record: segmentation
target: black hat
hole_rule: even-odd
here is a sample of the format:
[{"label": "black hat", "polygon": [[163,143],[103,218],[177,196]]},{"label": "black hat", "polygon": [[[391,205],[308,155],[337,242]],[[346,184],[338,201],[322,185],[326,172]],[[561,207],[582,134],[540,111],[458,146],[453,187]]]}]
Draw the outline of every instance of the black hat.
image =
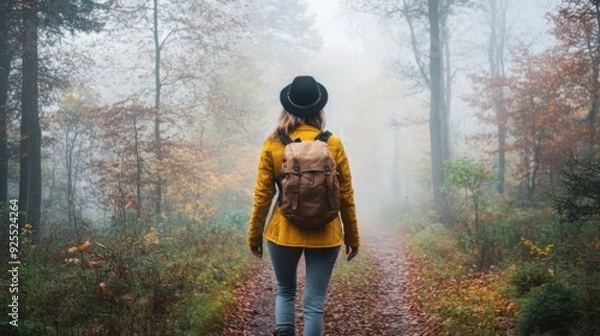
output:
[{"label": "black hat", "polygon": [[292,83],[283,88],[280,94],[280,101],[286,111],[294,115],[301,117],[311,116],[321,111],[326,104],[328,99],[328,94],[326,88],[315,80],[312,76],[299,76],[294,79]]}]

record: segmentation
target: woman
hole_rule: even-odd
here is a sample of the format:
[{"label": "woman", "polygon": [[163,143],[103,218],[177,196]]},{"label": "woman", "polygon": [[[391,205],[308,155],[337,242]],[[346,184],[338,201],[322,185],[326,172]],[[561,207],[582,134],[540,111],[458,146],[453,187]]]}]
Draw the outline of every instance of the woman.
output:
[{"label": "woman", "polygon": [[[333,268],[342,244],[346,246],[347,261],[353,259],[358,253],[360,243],[349,163],[341,141],[337,136],[330,136],[327,142],[329,150],[337,165],[341,200],[340,215],[324,227],[319,229],[302,229],[289,222],[281,213],[279,207],[275,206],[264,234],[277,281],[276,310],[276,336],[294,335],[295,325],[294,303],[297,281],[297,268],[300,257],[304,254],[306,265],[306,280],[302,303],[305,323],[304,336],[318,336],[322,335],[324,301]],[[323,109],[328,99],[327,89],[310,76],[298,76],[281,91],[280,98],[283,109],[276,127],[263,144],[254,191],[254,198],[247,239],[252,253],[261,259],[263,252],[263,233],[267,218],[276,190],[274,181],[281,171],[284,145],[279,136],[285,134],[302,141],[312,141],[324,129],[325,121]]]}]

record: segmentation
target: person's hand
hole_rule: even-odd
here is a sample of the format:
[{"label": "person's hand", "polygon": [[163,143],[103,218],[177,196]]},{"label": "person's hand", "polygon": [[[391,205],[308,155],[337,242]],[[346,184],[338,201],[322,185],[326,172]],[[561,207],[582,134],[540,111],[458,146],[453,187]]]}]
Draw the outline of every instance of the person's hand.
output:
[{"label": "person's hand", "polygon": [[354,247],[346,246],[347,261],[349,261],[353,259],[353,258],[357,256],[359,249],[359,247]]},{"label": "person's hand", "polygon": [[263,253],[263,249],[262,246],[251,246],[250,249],[252,254],[259,258],[262,258]]}]

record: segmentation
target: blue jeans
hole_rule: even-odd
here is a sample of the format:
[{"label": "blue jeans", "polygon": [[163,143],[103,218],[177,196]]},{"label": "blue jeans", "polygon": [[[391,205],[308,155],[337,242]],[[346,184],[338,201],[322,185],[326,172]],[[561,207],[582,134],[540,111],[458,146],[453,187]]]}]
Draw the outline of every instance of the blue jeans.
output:
[{"label": "blue jeans", "polygon": [[294,303],[297,284],[297,267],[303,251],[306,263],[306,279],[302,303],[305,324],[303,336],[321,336],[323,325],[323,315],[325,298],[332,271],[341,247],[325,248],[306,248],[288,247],[275,244],[269,241],[268,247],[277,282],[276,307],[276,323],[277,329],[284,329],[295,330],[295,324]]}]

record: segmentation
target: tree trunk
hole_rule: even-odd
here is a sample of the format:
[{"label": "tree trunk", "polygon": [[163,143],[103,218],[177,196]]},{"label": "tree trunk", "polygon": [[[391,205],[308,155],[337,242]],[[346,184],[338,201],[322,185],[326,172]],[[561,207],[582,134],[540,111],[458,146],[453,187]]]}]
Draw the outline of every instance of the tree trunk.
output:
[{"label": "tree trunk", "polygon": [[155,107],[154,105],[155,113],[155,146],[157,165],[156,187],[155,194],[156,199],[155,202],[155,216],[157,220],[160,219],[162,210],[162,176],[161,178],[162,152],[160,130],[160,110],[161,90],[162,86],[160,74],[161,48],[158,31],[158,0],[154,0],[153,19],[153,34],[155,50]]},{"label": "tree trunk", "polygon": [[9,37],[10,25],[8,22],[10,10],[9,6],[5,4],[0,6],[0,204],[8,201],[8,136],[7,132],[8,114],[8,107],[7,107],[9,83],[9,76],[11,69],[12,56],[9,50]]},{"label": "tree trunk", "polygon": [[[67,176],[67,212],[68,223],[70,227],[72,226],[76,227],[76,197],[78,174],[81,150],[78,144],[78,139],[81,131],[77,125],[70,125],[74,129],[67,128],[65,135],[65,164]],[[71,130],[73,134],[71,135]]]},{"label": "tree trunk", "polygon": [[22,223],[30,223],[39,236],[43,232],[40,226],[41,188],[41,132],[38,111],[38,22],[36,1],[23,2],[22,12],[23,16],[23,61],[22,65],[23,81],[21,104],[22,104],[21,131],[21,141],[19,207],[23,212]]},{"label": "tree trunk", "polygon": [[400,141],[400,124],[396,121],[392,124],[393,130],[393,145],[392,170],[393,192],[393,198],[394,204],[400,204],[401,198],[400,173],[399,163]]},{"label": "tree trunk", "polygon": [[435,208],[443,222],[447,223],[447,214],[444,210],[446,207],[441,189],[443,181],[442,158],[443,151],[441,125],[442,122],[440,113],[442,106],[443,95],[442,60],[442,52],[440,38],[439,5],[439,0],[428,0],[428,15],[430,26],[430,62],[429,66],[430,70],[431,85],[430,96],[430,133],[431,155],[432,178],[434,202]]},{"label": "tree trunk", "polygon": [[[440,55],[439,94],[440,104],[439,108],[440,120],[440,160],[441,164],[440,171],[440,185],[444,183],[445,179],[445,173],[443,170],[443,163],[451,160],[450,138],[449,129],[452,92],[452,76],[450,64],[450,50],[449,43],[450,37],[447,25],[450,6],[447,1],[442,1],[442,5],[445,10],[441,14],[439,11],[440,4],[438,0],[438,19],[439,31],[438,31],[440,43],[439,49]],[[440,191],[441,205],[441,221],[447,225],[451,224],[451,216],[447,202],[445,191]]]},{"label": "tree trunk", "polygon": [[442,79],[441,89],[443,99],[442,100],[440,110],[442,149],[442,163],[451,160],[450,140],[449,127],[452,96],[452,76],[450,64],[450,51],[449,42],[450,38],[447,25],[448,13],[443,13],[440,16],[440,40],[442,44],[443,54],[440,60],[441,64],[440,76]]},{"label": "tree trunk", "polygon": [[73,170],[73,157],[74,139],[70,144],[69,133],[70,133],[67,129],[65,136],[65,164],[67,176],[67,216],[69,227],[71,227],[74,223],[74,205]]},{"label": "tree trunk", "polygon": [[506,129],[504,117],[505,113],[504,91],[503,80],[505,75],[504,62],[504,55],[506,32],[506,9],[507,3],[503,0],[489,0],[490,10],[490,33],[488,53],[488,57],[491,79],[496,81],[494,96],[494,112],[496,116],[497,126],[498,156],[498,161],[497,190],[499,194],[504,194],[506,162],[505,156],[506,148]]},{"label": "tree trunk", "polygon": [[134,143],[134,148],[136,160],[136,187],[137,203],[136,207],[137,215],[137,219],[139,220],[141,216],[142,204],[142,159],[140,155],[138,130],[137,123],[137,116],[134,115],[133,118]]}]

